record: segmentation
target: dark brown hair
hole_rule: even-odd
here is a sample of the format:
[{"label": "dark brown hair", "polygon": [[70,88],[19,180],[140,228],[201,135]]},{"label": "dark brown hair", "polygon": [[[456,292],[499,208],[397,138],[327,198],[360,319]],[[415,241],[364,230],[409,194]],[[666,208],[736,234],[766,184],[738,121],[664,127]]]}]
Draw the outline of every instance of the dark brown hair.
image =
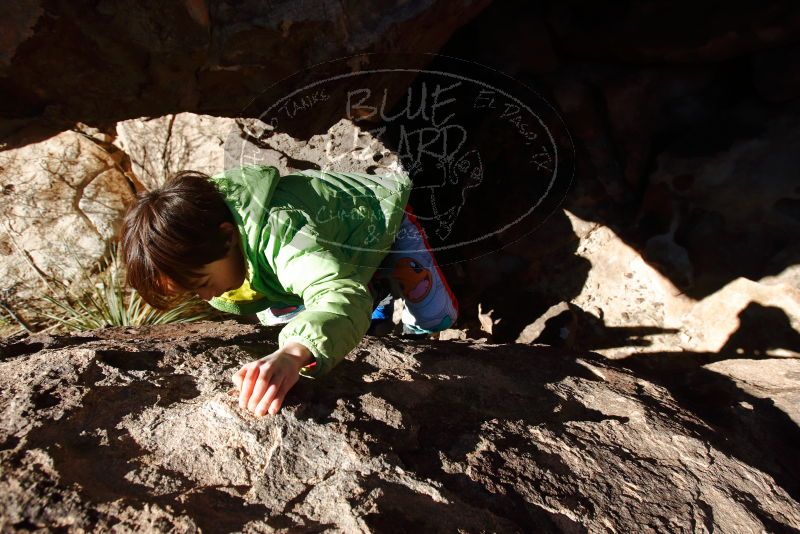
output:
[{"label": "dark brown hair", "polygon": [[205,173],[185,170],[174,174],[160,187],[150,191],[140,192],[128,206],[122,225],[120,239],[123,260],[126,265],[126,283],[137,290],[143,299],[156,309],[163,310],[173,307],[185,291],[195,288],[201,276],[198,269],[227,255],[230,235],[218,227],[225,221],[235,224],[233,216],[222,195]]}]

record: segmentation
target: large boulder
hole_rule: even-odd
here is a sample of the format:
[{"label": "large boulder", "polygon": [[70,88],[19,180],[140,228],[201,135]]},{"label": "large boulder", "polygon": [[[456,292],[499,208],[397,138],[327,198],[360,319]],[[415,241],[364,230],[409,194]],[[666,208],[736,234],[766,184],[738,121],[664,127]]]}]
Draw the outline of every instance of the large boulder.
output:
[{"label": "large boulder", "polygon": [[143,189],[150,190],[160,185],[172,174],[181,170],[194,170],[213,175],[224,169],[225,143],[237,127],[235,119],[185,113],[180,113],[157,117],[145,117],[123,121],[116,124],[114,144],[122,150],[130,159],[132,172]]},{"label": "large boulder", "polygon": [[97,262],[107,253],[109,240],[117,234],[125,204],[132,196],[132,188],[117,158],[91,137],[76,131],[66,131],[47,140],[0,152],[0,291],[2,300],[22,317],[31,318],[32,311],[40,309],[41,297],[46,294],[57,296],[54,287],[59,282],[70,286],[97,267]]},{"label": "large boulder", "polygon": [[647,194],[653,197],[649,205],[643,203],[640,216],[655,218],[654,210],[665,211],[664,226],[658,234],[649,238],[646,256],[656,264],[674,265],[661,252],[666,244],[683,249],[694,270],[692,283],[686,285],[686,292],[697,299],[718,290],[739,275],[753,279],[776,274],[773,269],[783,269],[789,265],[775,265],[777,256],[795,245],[800,226],[800,191],[795,173],[790,170],[800,165],[800,108],[795,104],[776,112],[760,104],[744,102],[720,117],[680,133],[656,159],[656,168],[650,177]]},{"label": "large boulder", "polygon": [[[527,326],[516,339],[520,343],[543,342],[558,344],[558,340],[542,338],[547,322],[561,315],[559,327],[567,328],[560,335],[572,345],[596,351],[610,358],[623,358],[632,354],[665,351],[685,351],[718,353],[737,356],[778,357],[800,355],[800,289],[794,282],[795,270],[791,269],[784,274],[758,281],[740,277],[703,299],[697,300],[687,295],[656,267],[647,262],[640,252],[625,243],[611,227],[585,220],[565,210],[576,240],[577,249],[550,253],[545,266],[537,268],[536,286],[545,301],[553,299],[556,303]],[[685,266],[682,272],[688,277],[691,267],[682,255],[680,247],[664,242],[661,249],[664,254],[674,254],[674,264]],[[582,276],[579,291],[574,291],[577,269],[560,269],[555,266],[568,265],[579,259],[592,267]],[[507,249],[511,253],[525,254],[524,243]],[[570,255],[577,260],[563,260],[564,255]],[[559,297],[569,297],[561,303]]]},{"label": "large boulder", "polygon": [[[3,529],[67,528],[103,531],[112,528],[155,531],[321,531],[356,532],[405,530],[522,532],[691,531],[791,531],[800,527],[796,462],[797,428],[774,433],[768,459],[756,434],[728,435],[672,397],[670,392],[588,352],[570,352],[539,346],[478,344],[466,341],[411,341],[395,337],[365,338],[329,376],[296,384],[279,415],[260,418],[240,409],[230,376],[243,364],[276,348],[274,329],[226,322],[92,331],[74,337],[42,335],[4,342],[0,367],[0,462],[0,523]],[[743,393],[757,413],[740,424],[767,424],[771,419],[757,417],[765,408]]]},{"label": "large boulder", "polygon": [[282,175],[308,168],[361,172],[387,172],[392,169],[400,169],[397,159],[379,139],[347,119],[341,119],[322,134],[313,135],[308,139],[297,139],[283,132],[276,132],[259,119],[217,117],[186,112],[157,118],[144,117],[116,123],[114,144],[130,158],[131,168],[140,188],[149,190],[161,185],[171,174],[184,169],[199,171],[212,175],[236,166],[255,163],[275,166]]},{"label": "large boulder", "polygon": [[4,47],[0,59],[0,86],[5,104],[0,107],[0,117],[12,121],[0,124],[0,131],[13,129],[22,121],[46,118],[52,127],[63,129],[78,121],[96,125],[143,116],[156,117],[183,111],[235,116],[271,84],[321,62],[337,58],[351,58],[352,71],[360,68],[359,54],[373,51],[388,52],[413,50],[438,51],[455,30],[486,8],[490,0],[447,2],[397,0],[380,4],[379,10],[370,4],[315,0],[306,3],[224,2],[187,1],[168,4],[157,2],[72,2],[68,5],[46,0],[27,0],[21,5],[13,3],[0,6],[0,33]]}]

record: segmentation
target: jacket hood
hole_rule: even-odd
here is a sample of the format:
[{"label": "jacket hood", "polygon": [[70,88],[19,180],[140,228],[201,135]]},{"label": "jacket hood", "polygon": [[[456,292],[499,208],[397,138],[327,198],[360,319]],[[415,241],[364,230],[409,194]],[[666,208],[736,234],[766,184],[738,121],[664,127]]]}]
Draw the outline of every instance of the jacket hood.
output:
[{"label": "jacket hood", "polygon": [[263,165],[251,165],[225,171],[211,178],[223,195],[233,214],[242,236],[251,246],[258,235],[264,219],[268,214],[270,200],[281,177],[278,171],[275,167]]}]

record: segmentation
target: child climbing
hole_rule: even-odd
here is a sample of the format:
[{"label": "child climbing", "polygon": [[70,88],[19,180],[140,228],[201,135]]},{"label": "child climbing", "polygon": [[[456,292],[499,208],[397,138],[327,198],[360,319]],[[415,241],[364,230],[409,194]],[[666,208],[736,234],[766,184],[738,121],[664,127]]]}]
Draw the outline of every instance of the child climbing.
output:
[{"label": "child climbing", "polygon": [[402,172],[381,176],[361,173],[306,170],[281,176],[275,166],[249,164],[211,177],[191,170],[179,172],[158,189],[139,193],[126,212],[121,233],[123,257],[127,267],[127,282],[150,304],[158,309],[170,309],[186,292],[193,292],[216,308],[233,314],[255,314],[262,324],[283,324],[276,351],[243,366],[231,377],[239,391],[239,406],[259,416],[277,413],[289,391],[301,376],[316,378],[327,373],[368,334],[390,319],[393,297],[404,298],[402,320],[404,333],[421,334],[436,332],[452,326],[458,315],[458,304],[438,266],[423,231],[408,202],[411,180]]}]

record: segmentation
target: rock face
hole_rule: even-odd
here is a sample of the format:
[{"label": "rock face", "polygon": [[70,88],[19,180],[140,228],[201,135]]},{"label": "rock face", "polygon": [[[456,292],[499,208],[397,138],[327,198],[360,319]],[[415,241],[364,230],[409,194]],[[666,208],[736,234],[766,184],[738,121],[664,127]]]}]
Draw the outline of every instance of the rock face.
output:
[{"label": "rock face", "polygon": [[308,140],[294,138],[284,133],[270,131],[260,119],[216,117],[186,113],[154,118],[143,117],[117,123],[114,144],[130,158],[131,168],[140,188],[150,190],[162,184],[172,174],[181,170],[190,169],[213,175],[226,168],[255,163],[275,166],[282,175],[305,168],[359,172],[384,172],[380,169],[398,169],[397,157],[386,148],[381,141],[349,120],[343,119],[334,124],[323,134],[311,136]]},{"label": "rock face", "polygon": [[[558,302],[524,329],[516,341],[568,345],[594,350],[610,358],[624,357],[635,352],[686,351],[717,353],[736,357],[797,356],[800,352],[800,288],[793,279],[794,270],[759,282],[740,277],[704,299],[697,301],[687,296],[636,250],[628,245],[609,227],[584,220],[565,210],[570,227],[576,238],[575,250],[527,251],[524,243],[507,249],[512,254],[539,256],[539,264],[531,263],[529,270],[538,275],[535,284],[544,301]],[[545,323],[555,318],[554,313],[560,317],[558,328],[566,327],[567,331],[555,334],[563,340],[545,336],[543,330]],[[576,292],[575,276],[581,272],[581,264],[590,266]],[[565,312],[566,304],[558,299],[571,294],[569,314]],[[542,228],[544,234],[558,231],[549,225]],[[562,270],[552,266],[570,266]]]},{"label": "rock face", "polygon": [[[275,349],[275,331],[263,327],[228,322],[84,332],[79,336],[40,336],[6,341],[2,347],[0,441],[0,523],[3,529],[68,528],[94,530],[293,532],[317,531],[606,532],[610,531],[787,532],[800,528],[796,432],[781,432],[769,458],[759,454],[765,436],[754,432],[734,443],[706,418],[677,403],[669,392],[592,353],[562,351],[542,346],[477,344],[469,341],[426,341],[368,337],[326,378],[298,382],[278,416],[257,418],[239,408],[229,376],[244,363]],[[740,424],[775,432],[758,413],[763,407],[748,396],[756,413]]]},{"label": "rock face", "polygon": [[111,239],[116,235],[125,204],[132,196],[131,186],[114,156],[87,136],[75,131],[66,131],[46,141],[0,152],[0,280],[0,300],[24,303],[24,315],[29,315],[41,295],[48,293],[46,280],[53,279],[70,284],[79,278],[103,256]]},{"label": "rock face", "polygon": [[[189,168],[212,174],[241,163],[273,164],[283,173],[310,167],[376,172],[396,166],[403,139],[377,138],[385,125],[363,109],[344,121],[339,99],[293,103],[304,111],[293,123],[269,130],[253,102],[273,83],[313,65],[348,56],[347,74],[381,66],[361,52],[435,51],[479,62],[534,88],[559,111],[575,147],[575,181],[562,206],[529,235],[494,235],[481,255],[443,248],[439,260],[461,304],[461,321],[436,342],[367,338],[330,377],[297,385],[281,415],[260,420],[238,409],[228,376],[241,364],[275,348],[274,331],[233,323],[92,332],[77,336],[0,340],[0,530],[34,530],[37,526],[156,531],[590,531],[798,532],[800,490],[800,374],[800,189],[797,185],[800,9],[789,1],[739,2],[702,9],[664,0],[588,8],[580,2],[383,2],[380,10],[353,2],[228,2],[139,3],[26,0],[0,7],[0,306],[29,313],[48,276],[71,282],[80,274],[63,247],[70,241],[85,266],[100,258],[133,191],[157,187],[173,171]],[[496,133],[470,100],[455,99],[468,113],[463,125],[481,150],[455,178],[486,170],[458,210],[458,224],[447,223],[449,240],[465,240],[499,213],[532,203],[511,186],[520,171],[521,146]],[[392,77],[388,117],[402,116],[406,85]],[[336,96],[354,89],[342,81]]]},{"label": "rock face", "polygon": [[224,147],[225,141],[236,127],[235,119],[182,113],[161,117],[133,119],[117,123],[114,143],[130,158],[132,171],[143,189],[150,190],[160,185],[172,174],[181,170],[194,170],[213,175],[225,168]]},{"label": "rock face", "polygon": [[0,62],[0,84],[4,99],[0,116],[11,121],[2,125],[5,132],[32,118],[42,118],[67,128],[75,122],[112,124],[119,120],[143,116],[162,116],[179,110],[234,116],[268,85],[313,65],[334,58],[350,57],[363,52],[408,50],[437,51],[453,32],[488,5],[488,0],[455,2],[403,1],[382,2],[379,10],[368,4],[316,0],[299,4],[292,2],[211,2],[192,0],[167,5],[154,1],[144,3],[80,2],[63,5],[45,0],[30,0],[1,7],[0,30],[4,44]]}]

